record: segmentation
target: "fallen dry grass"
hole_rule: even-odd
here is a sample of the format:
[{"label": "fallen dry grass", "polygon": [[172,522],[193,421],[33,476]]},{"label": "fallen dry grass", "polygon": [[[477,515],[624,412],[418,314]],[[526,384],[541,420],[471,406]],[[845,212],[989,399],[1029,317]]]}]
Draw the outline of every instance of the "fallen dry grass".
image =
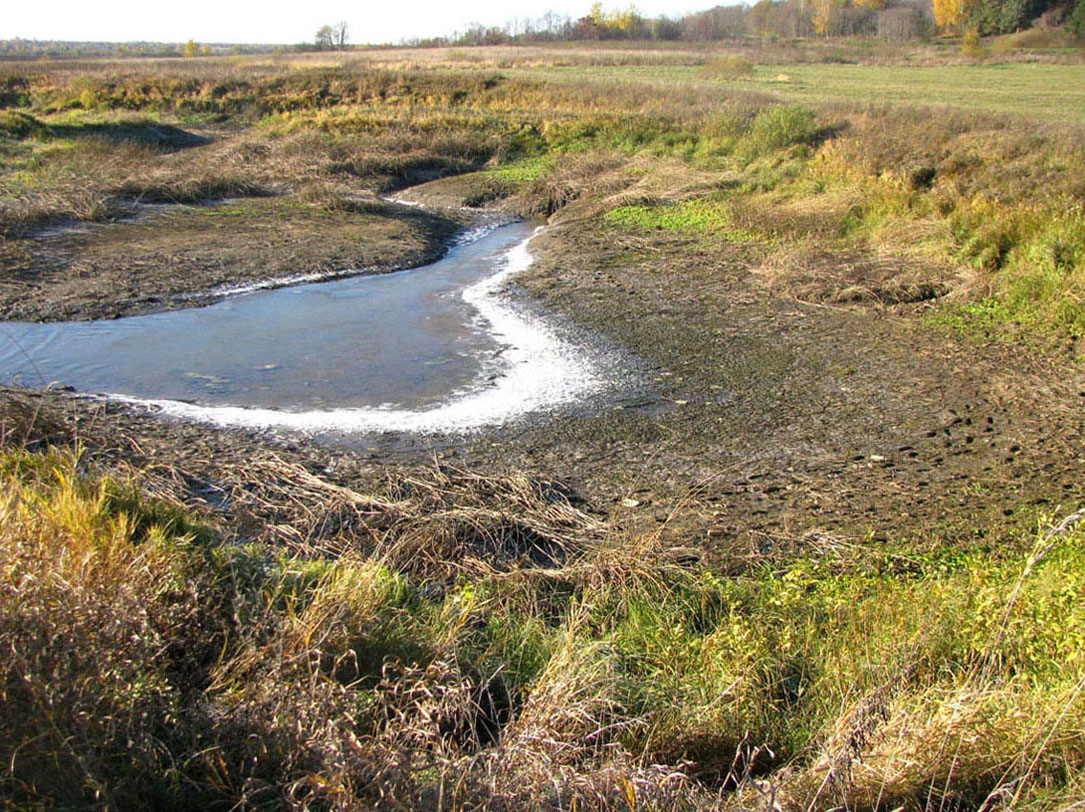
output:
[{"label": "fallen dry grass", "polygon": [[81,455],[46,449],[43,433],[60,440],[64,427],[28,399],[4,420],[9,442],[39,444],[36,452],[9,448],[0,459],[4,498],[0,514],[0,639],[0,704],[7,722],[0,740],[8,769],[0,790],[11,803],[179,807],[562,809],[870,808],[1019,802],[1066,810],[1079,802],[1083,750],[1080,512],[1006,543],[996,555],[924,543],[924,550],[815,537],[792,540],[796,553],[746,559],[726,578],[667,548],[665,527],[630,534],[615,517],[588,513],[560,486],[519,476],[497,477],[436,465],[423,472],[389,474],[367,489],[268,450],[237,466],[198,459],[130,467],[112,450]]}]

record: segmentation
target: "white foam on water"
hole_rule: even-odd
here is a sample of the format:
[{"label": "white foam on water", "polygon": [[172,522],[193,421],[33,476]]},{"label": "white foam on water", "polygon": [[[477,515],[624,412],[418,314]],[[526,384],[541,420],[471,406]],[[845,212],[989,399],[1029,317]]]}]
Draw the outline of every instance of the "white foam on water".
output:
[{"label": "white foam on water", "polygon": [[504,350],[484,377],[491,378],[464,392],[457,393],[438,406],[423,410],[410,410],[391,407],[314,410],[298,412],[231,406],[205,406],[171,400],[136,398],[109,394],[111,399],[150,407],[174,417],[236,428],[293,430],[314,433],[338,432],[353,433],[393,431],[414,432],[464,432],[496,424],[533,412],[570,404],[600,390],[606,384],[595,363],[585,358],[585,353],[558,336],[540,317],[512,304],[501,291],[508,278],[527,269],[534,261],[527,244],[542,228],[509,250],[503,259],[501,271],[463,290],[462,298],[476,309],[480,321]]},{"label": "white foam on water", "polygon": [[337,272],[316,272],[304,274],[299,274],[261,280],[233,285],[224,285],[207,291],[190,294],[182,294],[179,298],[197,300],[231,298],[264,290],[329,281],[346,276],[360,275],[372,270],[367,268],[360,268]]}]

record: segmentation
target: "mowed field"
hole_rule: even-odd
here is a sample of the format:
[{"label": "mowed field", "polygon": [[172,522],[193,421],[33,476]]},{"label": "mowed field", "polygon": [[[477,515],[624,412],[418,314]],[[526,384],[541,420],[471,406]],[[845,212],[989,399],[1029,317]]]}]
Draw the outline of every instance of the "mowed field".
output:
[{"label": "mowed field", "polygon": [[701,83],[734,91],[754,91],[782,101],[815,105],[843,103],[957,108],[962,110],[1018,115],[1045,121],[1085,124],[1085,65],[1020,63],[925,66],[778,63],[752,66],[753,75],[731,81],[704,77],[701,65],[683,65],[562,67],[519,69],[524,75],[552,80],[577,82],[586,77],[643,82],[684,85]]}]

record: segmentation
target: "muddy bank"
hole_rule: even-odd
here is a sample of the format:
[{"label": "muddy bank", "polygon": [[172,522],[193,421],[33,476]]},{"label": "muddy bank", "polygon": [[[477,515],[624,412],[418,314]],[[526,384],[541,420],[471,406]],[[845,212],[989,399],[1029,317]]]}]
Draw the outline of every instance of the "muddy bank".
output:
[{"label": "muddy bank", "polygon": [[398,205],[372,198],[339,201],[335,208],[286,197],[247,199],[195,206],[160,206],[139,208],[133,216],[110,223],[81,225],[50,230],[0,246],[0,320],[47,321],[113,318],[213,302],[215,291],[247,283],[393,271],[428,264],[443,255],[454,236],[474,219],[475,214],[459,211],[430,211]]},{"label": "muddy bank", "polygon": [[626,233],[588,220],[555,227],[537,245],[538,261],[518,283],[548,308],[613,338],[649,363],[655,395],[597,412],[506,427],[488,438],[463,443],[456,453],[471,467],[524,469],[565,480],[604,503],[620,506],[631,523],[666,526],[666,532],[702,543],[722,561],[793,546],[798,538],[855,539],[983,532],[994,536],[979,543],[997,543],[998,529],[1085,498],[1079,453],[1085,439],[1085,377],[1073,347],[1063,352],[962,340],[928,325],[923,308],[840,307],[808,304],[777,297],[756,282],[748,247],[723,241]]},{"label": "muddy bank", "polygon": [[151,417],[57,393],[6,395],[7,410],[20,398],[39,423],[23,437],[46,437],[52,420],[58,437],[78,440],[103,458],[176,466],[199,484],[189,490],[195,504],[205,503],[219,480],[260,456],[279,455],[317,475],[366,491],[389,469],[451,464],[492,475],[519,471],[568,484],[598,513],[617,512],[626,527],[660,528],[671,543],[694,548],[722,566],[868,539],[958,537],[962,543],[994,545],[1013,524],[1031,524],[1039,513],[1085,500],[1079,453],[1085,438],[1085,377],[1073,354],[962,340],[927,324],[924,307],[816,306],[779,296],[758,283],[749,246],[723,240],[625,232],[590,218],[565,218],[532,247],[537,263],[513,284],[523,296],[630,351],[644,365],[644,395],[560,414],[536,414],[497,429],[459,437],[385,434],[359,438],[350,449],[300,438],[222,431]]}]

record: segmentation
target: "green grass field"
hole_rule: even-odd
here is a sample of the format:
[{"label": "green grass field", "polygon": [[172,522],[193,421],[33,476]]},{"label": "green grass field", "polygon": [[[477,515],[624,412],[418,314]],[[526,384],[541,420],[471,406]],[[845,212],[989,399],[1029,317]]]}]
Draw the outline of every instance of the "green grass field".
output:
[{"label": "green grass field", "polygon": [[754,91],[785,101],[814,105],[844,103],[907,105],[957,108],[970,111],[1013,114],[1046,121],[1085,124],[1085,65],[1015,64],[985,64],[906,67],[828,64],[754,65],[751,78],[731,81],[706,80],[700,76],[700,67],[680,65],[597,67],[569,67],[524,69],[522,73],[540,78],[579,81],[586,77],[669,83],[696,83],[733,90]]}]

